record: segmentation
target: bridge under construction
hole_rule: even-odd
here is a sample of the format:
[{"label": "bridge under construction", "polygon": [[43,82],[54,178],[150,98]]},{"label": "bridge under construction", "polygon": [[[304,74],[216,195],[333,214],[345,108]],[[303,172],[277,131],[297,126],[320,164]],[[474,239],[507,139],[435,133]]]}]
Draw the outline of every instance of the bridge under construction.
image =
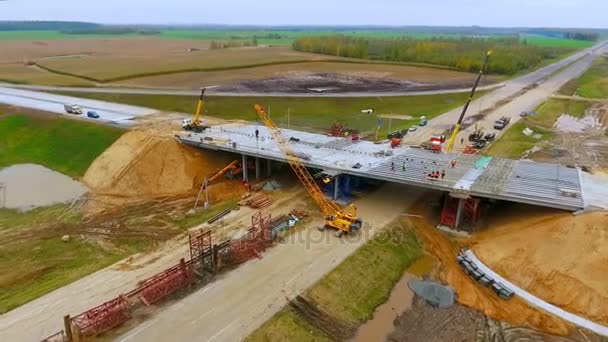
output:
[{"label": "bridge under construction", "polygon": [[[479,199],[483,198],[523,203],[572,211],[583,210],[586,205],[582,176],[583,171],[576,167],[547,163],[490,157],[477,154],[451,153],[435,153],[419,148],[403,146],[391,148],[389,143],[377,143],[345,137],[336,137],[319,134],[283,129],[284,136],[288,139],[301,162],[309,167],[320,170],[334,179],[334,199],[338,194],[341,177],[352,178],[352,176],[404,184],[443,191],[449,194],[446,198],[442,215],[442,223],[456,229],[469,208],[469,215],[476,216]],[[242,155],[243,166],[255,159],[255,177],[259,178],[263,169],[269,174],[272,161],[287,162],[287,158],[282,152],[268,129],[264,125],[246,124],[227,124],[211,127],[200,133],[184,133],[175,135],[182,143],[204,149],[226,151]],[[244,168],[243,179],[249,180],[248,168]]]}]

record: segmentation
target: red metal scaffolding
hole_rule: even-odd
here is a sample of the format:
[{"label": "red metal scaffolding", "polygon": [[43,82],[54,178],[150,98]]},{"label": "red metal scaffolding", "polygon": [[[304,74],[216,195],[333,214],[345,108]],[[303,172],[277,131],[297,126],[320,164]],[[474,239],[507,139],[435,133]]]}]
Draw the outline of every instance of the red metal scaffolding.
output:
[{"label": "red metal scaffolding", "polygon": [[212,248],[211,231],[205,231],[199,230],[189,234],[190,258],[192,265],[194,271],[200,273],[205,270],[213,272],[214,266]]},{"label": "red metal scaffolding", "polygon": [[176,291],[191,284],[194,280],[191,263],[186,263],[182,257],[179,264],[172,267],[142,282],[139,287],[141,288],[139,296],[140,299],[144,305],[149,306]]},{"label": "red metal scaffolding", "polygon": [[130,305],[127,299],[123,295],[111,300],[72,318],[71,322],[72,324],[82,336],[95,336],[111,329],[123,323],[131,318]]}]

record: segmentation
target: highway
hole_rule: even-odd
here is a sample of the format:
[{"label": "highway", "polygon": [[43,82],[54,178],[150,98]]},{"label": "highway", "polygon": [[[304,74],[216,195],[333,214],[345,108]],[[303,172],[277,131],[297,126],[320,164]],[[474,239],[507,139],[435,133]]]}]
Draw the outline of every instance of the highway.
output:
[{"label": "highway", "polygon": [[[520,112],[533,110],[554,93],[558,91],[565,83],[582,75],[591,65],[596,58],[608,50],[608,42],[601,42],[592,47],[575,54],[559,62],[550,65],[533,72],[512,80],[504,82],[504,86],[473,101],[462,124],[473,123],[465,119],[485,110],[491,110],[484,118],[475,122],[481,127],[485,128],[487,133],[493,126],[493,122],[503,116],[511,116],[511,125],[521,119]],[[407,144],[418,144],[428,140],[431,135],[439,134],[451,127],[457,122],[462,110],[462,106],[429,120],[429,125],[407,135],[403,142]],[[465,146],[468,142],[468,135],[475,129],[475,125],[470,124],[468,128],[462,130],[457,140],[456,148],[464,148],[459,139],[464,138]],[[500,131],[494,130],[497,134],[497,138],[507,129]]]},{"label": "highway", "polygon": [[[131,125],[134,118],[151,114],[158,113],[158,110],[149,108],[121,104],[102,101],[59,95],[27,90],[0,87],[0,103],[39,110],[82,119],[106,123],[114,125],[127,126]],[[85,114],[79,115],[65,113],[64,104],[77,104],[83,108]],[[95,111],[101,116],[97,119],[87,117],[86,111]]]}]

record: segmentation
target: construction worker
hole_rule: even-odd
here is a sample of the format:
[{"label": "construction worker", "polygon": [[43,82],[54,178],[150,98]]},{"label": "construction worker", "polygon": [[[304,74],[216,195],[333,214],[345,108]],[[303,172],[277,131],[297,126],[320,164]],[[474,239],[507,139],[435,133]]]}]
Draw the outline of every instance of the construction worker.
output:
[{"label": "construction worker", "polygon": [[454,159],[453,161],[452,159],[450,163],[452,168],[454,168],[456,164],[456,160]]},{"label": "construction worker", "polygon": [[406,162],[403,162],[402,167],[402,169],[405,173],[406,169]]},{"label": "construction worker", "polygon": [[461,138],[461,145],[465,144],[464,143],[464,138]]},{"label": "construction worker", "polygon": [[446,174],[445,170],[442,170],[441,175],[441,179],[445,179],[444,178]]},{"label": "construction worker", "polygon": [[255,131],[255,135],[256,141],[259,137],[259,131],[257,128]]},{"label": "construction worker", "polygon": [[393,161],[391,161],[391,171],[395,171],[395,165]]}]

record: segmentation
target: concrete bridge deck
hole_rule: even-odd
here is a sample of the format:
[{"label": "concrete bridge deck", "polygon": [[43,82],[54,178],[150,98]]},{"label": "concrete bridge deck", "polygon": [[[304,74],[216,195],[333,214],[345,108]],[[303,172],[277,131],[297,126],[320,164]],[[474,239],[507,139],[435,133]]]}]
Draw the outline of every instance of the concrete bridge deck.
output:
[{"label": "concrete bridge deck", "polygon": [[[303,163],[310,167],[321,169],[333,174],[346,174],[450,192],[453,196],[465,198],[471,196],[518,202],[573,211],[584,209],[584,195],[582,191],[580,169],[555,164],[455,153],[435,153],[417,148],[407,147],[390,148],[388,143],[379,144],[368,141],[353,141],[349,138],[333,137],[318,134],[282,129],[285,139],[292,138],[291,145],[300,155]],[[265,126],[249,124],[230,124],[212,127],[201,133],[183,134],[177,135],[182,143],[206,149],[226,151],[254,157],[284,162],[288,161]],[[431,180],[427,175],[434,171],[445,172],[445,177]],[[259,133],[257,140],[255,134],[257,129]],[[456,162],[453,168],[452,161]]]}]

